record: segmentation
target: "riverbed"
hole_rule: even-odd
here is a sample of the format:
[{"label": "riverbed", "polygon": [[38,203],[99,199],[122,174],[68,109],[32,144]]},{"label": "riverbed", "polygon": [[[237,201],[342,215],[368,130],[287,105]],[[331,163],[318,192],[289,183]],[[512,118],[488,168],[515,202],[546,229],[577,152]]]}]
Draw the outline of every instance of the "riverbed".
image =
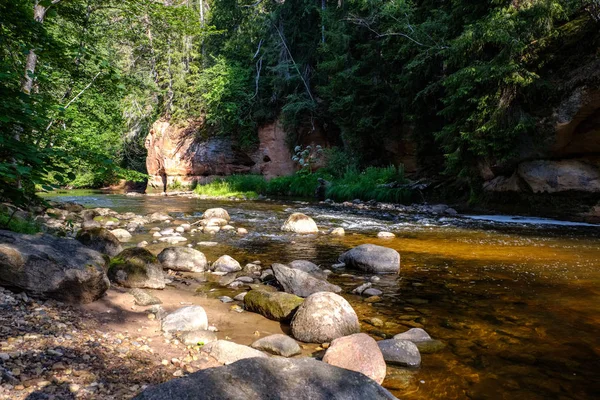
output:
[{"label": "riverbed", "polygon": [[[390,367],[384,385],[400,399],[586,399],[600,398],[600,225],[499,216],[436,216],[380,210],[365,210],[299,201],[230,201],[204,200],[182,196],[130,196],[89,192],[59,192],[48,196],[52,200],[77,202],[87,207],[107,207],[119,212],[147,214],[159,211],[169,213],[179,222],[195,222],[207,208],[222,207],[228,210],[234,226],[246,228],[250,233],[243,236],[223,232],[216,235],[196,234],[186,243],[217,242],[217,246],[194,246],[212,261],[224,254],[229,254],[243,264],[258,260],[265,264],[305,259],[330,270],[342,252],[363,243],[372,243],[396,249],[402,256],[400,275],[384,275],[373,285],[384,292],[381,303],[368,303],[350,292],[371,276],[348,270],[335,270],[328,280],[344,288],[343,296],[352,304],[361,321],[361,329],[377,339],[388,337],[414,327],[421,327],[447,346],[435,354],[423,354],[421,368],[414,370]],[[346,236],[315,235],[303,236],[283,233],[279,228],[291,212],[302,212],[312,217],[322,231],[343,226]],[[216,295],[235,295],[240,290],[224,289],[212,292],[191,285],[188,290]],[[133,235],[132,247],[142,240],[153,241],[150,232]],[[397,237],[390,239],[376,238],[379,231],[393,232]],[[151,243],[147,248],[155,253],[168,245]],[[377,328],[366,321],[375,316],[385,324]]]}]

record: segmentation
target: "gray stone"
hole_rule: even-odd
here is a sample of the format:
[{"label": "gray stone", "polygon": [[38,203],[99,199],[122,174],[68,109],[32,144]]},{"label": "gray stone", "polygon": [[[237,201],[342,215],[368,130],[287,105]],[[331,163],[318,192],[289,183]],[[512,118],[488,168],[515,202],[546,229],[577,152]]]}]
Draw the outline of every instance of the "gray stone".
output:
[{"label": "gray stone", "polygon": [[211,269],[217,272],[225,272],[227,273],[241,271],[241,267],[238,261],[227,255],[224,255],[219,258],[211,265]]},{"label": "gray stone", "polygon": [[158,260],[154,255],[144,248],[133,247],[125,249],[117,256],[111,259],[108,275],[111,280],[125,287],[134,288],[139,288],[162,289],[165,287],[165,280],[162,267]]},{"label": "gray stone", "polygon": [[416,345],[412,342],[408,340],[403,340],[389,339],[380,341],[378,343],[380,349],[386,362],[390,364],[398,365],[406,367],[419,367],[421,363],[421,358],[420,353]]},{"label": "gray stone", "polygon": [[239,301],[244,301],[245,295],[246,297],[247,292],[243,292],[241,293],[240,293],[234,297],[234,300]]},{"label": "gray stone", "polygon": [[268,357],[265,353],[247,346],[242,345],[226,340],[218,340],[218,341],[210,343],[204,346],[203,351],[207,352],[211,356],[216,359],[219,363],[226,364],[230,364],[240,360],[248,358],[261,357],[265,358]]},{"label": "gray stone", "polygon": [[216,333],[206,330],[196,330],[192,331],[183,332],[180,337],[181,340],[185,345],[192,346],[200,345],[201,346],[214,342],[218,340]]},{"label": "gray stone", "polygon": [[248,276],[241,276],[236,278],[237,281],[245,283],[253,283],[254,281],[254,279]]},{"label": "gray stone", "polygon": [[327,275],[315,264],[309,261],[303,260],[295,260],[287,264],[290,268],[297,269],[303,271],[312,275],[320,279],[326,279]]},{"label": "gray stone", "polygon": [[162,222],[170,219],[170,217],[168,214],[160,212],[156,212],[154,213],[149,215],[148,217],[151,223],[152,222]]},{"label": "gray stone", "polygon": [[110,231],[119,241],[123,242],[127,242],[132,239],[132,235],[128,231],[124,229],[119,228]]},{"label": "gray stone", "polygon": [[409,330],[394,336],[393,339],[398,340],[408,340],[414,343],[428,341],[432,340],[429,334],[424,330],[420,328],[411,328]]},{"label": "gray stone", "polygon": [[206,270],[208,265],[205,255],[201,251],[186,247],[167,247],[159,253],[158,258],[164,268],[178,271],[193,272],[202,272]]},{"label": "gray stone", "polygon": [[330,342],[336,338],[360,332],[359,322],[356,313],[351,306],[345,299],[338,295],[330,292],[319,292],[307,297],[298,309],[292,320],[291,325],[292,333],[293,337],[301,341],[311,343],[319,343]]},{"label": "gray stone", "polygon": [[243,268],[242,271],[249,274],[256,274],[260,275],[262,268],[260,265],[252,263],[248,263],[250,264],[246,264]]},{"label": "gray stone", "polygon": [[301,297],[306,297],[318,292],[332,292],[337,293],[341,292],[341,288],[326,281],[315,277],[306,272],[296,269],[290,268],[282,264],[273,264],[272,266],[274,274],[277,280],[286,292],[294,294]]},{"label": "gray stone", "polygon": [[153,305],[162,304],[162,301],[156,297],[144,290],[138,288],[134,288],[129,291],[130,294],[132,294],[135,300],[134,301],[136,305],[145,306]]},{"label": "gray stone", "polygon": [[354,268],[371,273],[398,273],[400,269],[400,254],[395,250],[390,248],[369,244],[362,244],[342,254],[338,259],[348,267]]},{"label": "gray stone", "polygon": [[98,228],[86,228],[82,229],[77,233],[76,238],[79,242],[92,249],[108,255],[108,256],[113,257],[120,253],[123,249],[119,239],[108,230],[100,227]]},{"label": "gray stone", "polygon": [[289,336],[282,334],[274,334],[257,340],[251,344],[251,347],[263,351],[276,355],[279,355],[285,357],[290,357],[301,353],[301,349],[297,342]]},{"label": "gray stone", "polygon": [[362,295],[367,296],[380,296],[384,293],[380,290],[375,288],[368,288],[362,292]]},{"label": "gray stone", "polygon": [[234,301],[231,297],[227,296],[220,296],[218,299],[223,303],[230,303]]},{"label": "gray stone", "polygon": [[281,228],[282,231],[294,232],[295,233],[305,234],[318,233],[319,231],[317,226],[313,219],[304,214],[300,213],[293,213],[286,221]]},{"label": "gray stone", "polygon": [[362,284],[353,290],[352,293],[361,295],[364,291],[372,286],[372,283],[368,282]]},{"label": "gray stone", "polygon": [[162,322],[162,328],[163,332],[174,332],[178,331],[180,332],[200,330],[208,330],[208,319],[205,311],[201,306],[193,305],[183,307],[167,315]]},{"label": "gray stone", "polygon": [[261,358],[244,359],[224,367],[204,369],[185,377],[147,388],[134,399],[141,400],[254,400],[262,399],[271,400],[289,399],[300,400],[389,400],[397,399],[393,395],[372,380],[360,373],[336,367],[311,358],[290,359],[282,358]]},{"label": "gray stone", "polygon": [[34,296],[47,297],[74,303],[85,303],[93,301],[103,296],[110,284],[105,271],[107,267],[107,258],[98,252],[85,246],[77,240],[60,238],[46,234],[26,235],[0,230],[0,285],[10,287],[18,288]]},{"label": "gray stone", "polygon": [[225,221],[230,221],[230,217],[228,213],[225,209],[221,208],[212,208],[206,210],[203,215],[203,219],[207,220],[215,218],[222,219],[227,220]]}]

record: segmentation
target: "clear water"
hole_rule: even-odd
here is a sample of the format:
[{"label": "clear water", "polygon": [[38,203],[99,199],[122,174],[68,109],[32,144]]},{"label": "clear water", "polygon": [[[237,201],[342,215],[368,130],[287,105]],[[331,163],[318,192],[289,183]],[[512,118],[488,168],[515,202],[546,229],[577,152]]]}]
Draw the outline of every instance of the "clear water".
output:
[{"label": "clear water", "polygon": [[[384,291],[383,302],[370,305],[349,292],[368,277],[354,271],[338,271],[329,279],[345,288],[345,295],[360,316],[362,330],[377,338],[392,335],[418,325],[446,344],[446,348],[436,354],[423,354],[422,366],[416,370],[389,367],[384,385],[401,399],[600,399],[600,226],[584,224],[565,224],[559,221],[502,217],[453,218],[380,212],[354,211],[301,202],[248,202],[212,201],[181,197],[133,197],[85,192],[64,192],[50,195],[55,200],[73,200],[90,207],[108,207],[120,212],[150,213],[160,211],[172,213],[179,220],[194,220],[207,208],[219,206],[228,209],[235,226],[248,228],[250,234],[243,237],[225,234],[193,236],[193,241],[218,241],[218,246],[200,248],[211,261],[226,253],[245,263],[258,259],[265,263],[307,259],[329,269],[341,252],[363,243],[374,243],[397,249],[403,258],[400,275],[384,276],[375,286]],[[324,235],[304,237],[280,233],[279,228],[287,216],[295,210],[313,216],[320,228],[345,227],[346,237],[335,237]],[[390,240],[375,238],[379,230],[393,231],[397,236]],[[375,328],[364,321],[375,316],[386,322],[384,327]],[[158,252],[158,244],[148,248]],[[141,235],[139,241],[151,238]]]}]

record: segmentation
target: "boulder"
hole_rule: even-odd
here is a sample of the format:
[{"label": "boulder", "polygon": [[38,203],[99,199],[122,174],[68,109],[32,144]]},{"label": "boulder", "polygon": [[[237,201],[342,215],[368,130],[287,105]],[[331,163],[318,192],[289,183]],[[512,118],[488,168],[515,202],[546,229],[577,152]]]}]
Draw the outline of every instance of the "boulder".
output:
[{"label": "boulder", "polygon": [[203,214],[203,219],[207,219],[206,220],[214,218],[222,219],[228,222],[231,219],[226,209],[220,208],[210,208],[212,209],[207,209]]},{"label": "boulder", "polygon": [[119,228],[110,231],[119,241],[123,242],[127,242],[131,240],[132,236],[128,231],[124,229]]},{"label": "boulder", "polygon": [[263,351],[276,355],[279,355],[285,357],[290,357],[301,353],[301,349],[297,342],[289,336],[282,334],[274,334],[257,340],[251,344],[251,347]]},{"label": "boulder", "polygon": [[195,330],[191,331],[183,332],[180,337],[181,341],[186,345],[191,346],[195,346],[199,345],[201,346],[217,341],[217,336],[214,332],[206,330]]},{"label": "boulder", "polygon": [[85,246],[77,240],[61,238],[45,234],[33,235],[26,235],[0,230],[0,285],[21,289],[30,295],[57,299],[61,301],[76,303],[86,303],[96,300],[102,296],[110,286],[106,273],[108,259],[100,253]]},{"label": "boulder", "polygon": [[292,213],[286,221],[281,228],[282,231],[294,232],[295,233],[305,234],[318,233],[319,231],[317,226],[313,219],[306,215],[301,213]]},{"label": "boulder", "polygon": [[219,258],[211,265],[211,269],[217,272],[223,272],[227,273],[241,271],[242,269],[240,263],[228,255],[224,255]]},{"label": "boulder", "polygon": [[301,341],[311,343],[319,343],[330,342],[336,338],[349,335],[360,332],[359,322],[356,313],[347,301],[339,295],[329,292],[319,292],[307,297],[297,311],[292,320],[291,325],[292,333],[293,337]]},{"label": "boulder", "polygon": [[535,160],[521,163],[518,167],[517,171],[519,176],[524,180],[534,193],[552,193],[570,191],[593,192],[597,193],[600,192],[600,167],[595,164],[589,163],[584,160]]},{"label": "boulder", "polygon": [[269,319],[277,321],[289,321],[304,300],[300,297],[291,294],[280,292],[271,292],[264,290],[250,290],[243,299],[246,310],[258,313]]},{"label": "boulder", "polygon": [[290,268],[281,264],[273,264],[272,267],[276,279],[283,288],[285,292],[294,294],[301,297],[307,297],[314,293],[321,292],[332,292],[337,293],[341,292],[341,288],[326,281],[316,278],[308,273],[297,269]]},{"label": "boulder", "polygon": [[389,339],[387,340],[382,340],[377,343],[383,355],[384,359],[387,363],[407,367],[419,367],[421,363],[421,358],[420,353],[416,345],[412,342],[408,340],[403,340]]},{"label": "boulder", "polygon": [[386,363],[376,341],[368,335],[364,333],[357,333],[351,335],[338,338],[332,341],[323,358],[323,362],[339,367],[355,371],[360,372],[372,379],[381,385],[386,375]]},{"label": "boulder", "polygon": [[317,265],[309,261],[303,260],[295,260],[287,264],[291,268],[300,270],[308,273],[320,279],[327,279],[327,274],[322,271]]},{"label": "boulder", "polygon": [[339,257],[339,261],[343,263],[350,268],[354,268],[371,273],[398,273],[400,269],[400,255],[396,250],[386,247],[369,244],[362,244],[344,253]]},{"label": "boulder", "polygon": [[205,311],[201,306],[193,305],[191,306],[186,306],[178,309],[165,317],[162,322],[162,331],[166,333],[175,332],[184,332],[200,330],[208,330],[208,319]]},{"label": "boulder", "polygon": [[108,273],[109,278],[114,282],[126,287],[137,288],[164,289],[165,283],[162,267],[154,255],[144,248],[134,247],[124,250],[110,261],[110,267]]},{"label": "boulder", "polygon": [[192,248],[184,247],[170,247],[164,249],[157,257],[163,268],[179,271],[192,272],[202,272],[206,270],[208,265],[205,255],[201,252]]},{"label": "boulder", "polygon": [[81,230],[76,234],[76,239],[83,244],[88,247],[101,253],[107,254],[109,257],[113,257],[120,253],[123,249],[121,244],[118,238],[108,230],[104,228],[86,228]]},{"label": "boulder", "polygon": [[218,340],[204,346],[203,351],[207,352],[211,356],[216,359],[219,363],[226,364],[230,364],[243,359],[258,357],[262,357],[264,358],[268,357],[265,353],[247,346],[224,340]]},{"label": "boulder", "polygon": [[336,367],[311,358],[290,359],[257,357],[244,359],[227,366],[201,370],[180,379],[174,379],[165,383],[149,387],[137,396],[135,400],[217,400],[282,399],[305,400],[392,400],[396,398],[379,384],[360,373]]}]

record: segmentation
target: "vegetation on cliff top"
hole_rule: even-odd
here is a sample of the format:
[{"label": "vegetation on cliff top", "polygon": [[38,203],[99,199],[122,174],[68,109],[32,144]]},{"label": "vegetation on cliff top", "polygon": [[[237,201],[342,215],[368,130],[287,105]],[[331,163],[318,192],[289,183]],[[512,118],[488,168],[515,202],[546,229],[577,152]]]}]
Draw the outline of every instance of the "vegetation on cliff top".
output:
[{"label": "vegetation on cliff top", "polygon": [[205,119],[206,134],[229,135],[246,147],[255,143],[258,125],[282,117],[292,146],[311,130],[319,129],[359,168],[390,165],[394,157],[385,148],[386,139],[397,139],[410,132],[419,145],[422,165],[434,172],[471,177],[478,160],[498,164],[510,159],[524,136],[542,140],[545,133],[538,121],[545,116],[546,107],[560,100],[560,85],[555,82],[569,67],[598,56],[600,7],[597,0],[459,0],[448,2],[421,0],[347,0],[343,1],[137,0],[129,1],[103,0],[0,0],[0,198],[23,202],[32,200],[35,186],[71,183],[81,186],[99,186],[119,177],[142,178],[145,171],[143,141],[151,123],[161,116],[179,124],[191,119]]}]

